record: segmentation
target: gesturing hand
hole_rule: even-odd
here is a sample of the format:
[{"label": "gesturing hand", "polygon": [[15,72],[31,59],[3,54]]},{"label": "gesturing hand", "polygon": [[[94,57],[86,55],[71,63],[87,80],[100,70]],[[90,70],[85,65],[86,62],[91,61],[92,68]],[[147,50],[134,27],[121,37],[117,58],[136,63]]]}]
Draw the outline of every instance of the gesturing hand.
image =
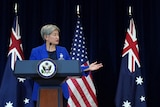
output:
[{"label": "gesturing hand", "polygon": [[84,70],[85,71],[92,71],[100,69],[102,66],[103,68],[103,64],[101,63],[97,63],[97,61],[94,62],[90,64],[88,69]]}]

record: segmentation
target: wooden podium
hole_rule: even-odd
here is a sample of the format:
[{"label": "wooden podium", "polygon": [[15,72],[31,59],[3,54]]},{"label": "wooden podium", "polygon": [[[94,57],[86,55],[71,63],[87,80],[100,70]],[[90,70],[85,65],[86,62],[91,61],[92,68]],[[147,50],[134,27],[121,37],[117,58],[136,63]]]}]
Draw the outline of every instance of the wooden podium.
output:
[{"label": "wooden podium", "polygon": [[73,60],[53,60],[56,65],[56,72],[53,77],[49,78],[44,78],[38,74],[40,73],[36,72],[38,71],[38,64],[43,60],[25,60],[19,61],[20,60],[16,61],[14,74],[19,77],[30,78],[37,82],[40,86],[38,99],[37,106],[40,107],[63,107],[63,99],[62,90],[60,84],[65,80],[67,76],[80,76],[81,74],[80,65],[79,61]]},{"label": "wooden podium", "polygon": [[61,87],[50,87],[52,88],[46,87],[41,88],[43,87],[41,87],[40,91],[39,98],[37,106],[40,107],[63,107],[63,99],[62,94]]}]

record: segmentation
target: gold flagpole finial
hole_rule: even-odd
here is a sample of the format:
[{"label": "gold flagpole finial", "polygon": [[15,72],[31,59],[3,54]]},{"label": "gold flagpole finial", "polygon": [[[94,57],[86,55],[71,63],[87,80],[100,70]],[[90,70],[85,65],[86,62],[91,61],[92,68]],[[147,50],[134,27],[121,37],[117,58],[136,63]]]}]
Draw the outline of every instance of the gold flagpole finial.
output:
[{"label": "gold flagpole finial", "polygon": [[17,4],[16,2],[14,7],[15,13],[17,13]]},{"label": "gold flagpole finial", "polygon": [[81,6],[77,5],[77,15],[80,15],[80,7]]},{"label": "gold flagpole finial", "polygon": [[132,13],[132,9],[130,5],[129,7],[129,14],[131,17]]}]

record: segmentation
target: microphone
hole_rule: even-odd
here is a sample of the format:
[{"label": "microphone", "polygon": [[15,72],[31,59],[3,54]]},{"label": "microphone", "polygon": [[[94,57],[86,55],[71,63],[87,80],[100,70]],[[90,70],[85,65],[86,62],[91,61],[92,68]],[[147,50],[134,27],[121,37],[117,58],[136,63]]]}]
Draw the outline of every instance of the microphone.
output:
[{"label": "microphone", "polygon": [[52,44],[50,41],[49,45],[51,46]]},{"label": "microphone", "polygon": [[49,50],[48,50],[50,53],[51,49],[50,49],[52,44],[50,41],[49,46]]},{"label": "microphone", "polygon": [[48,57],[52,59],[51,56],[51,52],[50,54],[51,50],[51,48],[50,50],[52,43],[49,43],[48,53]]}]

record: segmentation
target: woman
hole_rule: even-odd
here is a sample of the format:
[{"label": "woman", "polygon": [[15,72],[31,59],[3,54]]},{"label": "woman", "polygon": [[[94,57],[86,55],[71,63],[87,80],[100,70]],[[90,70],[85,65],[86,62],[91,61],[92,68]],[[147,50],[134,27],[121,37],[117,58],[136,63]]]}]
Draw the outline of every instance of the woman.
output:
[{"label": "woman", "polygon": [[[55,25],[49,24],[47,25],[46,25],[42,27],[40,32],[43,40],[46,42],[42,45],[32,49],[30,57],[30,60],[41,60],[45,58],[50,58],[54,60],[58,60],[61,59],[65,60],[69,60],[71,59],[69,54],[66,48],[61,46],[58,46],[60,37],[59,36],[60,29]],[[88,68],[84,69],[84,71],[91,71],[96,70],[102,67],[103,67],[102,63],[97,64],[97,62],[95,62],[91,64],[90,65]],[[33,95],[33,100],[37,101],[39,85],[35,82],[34,84]]]}]

